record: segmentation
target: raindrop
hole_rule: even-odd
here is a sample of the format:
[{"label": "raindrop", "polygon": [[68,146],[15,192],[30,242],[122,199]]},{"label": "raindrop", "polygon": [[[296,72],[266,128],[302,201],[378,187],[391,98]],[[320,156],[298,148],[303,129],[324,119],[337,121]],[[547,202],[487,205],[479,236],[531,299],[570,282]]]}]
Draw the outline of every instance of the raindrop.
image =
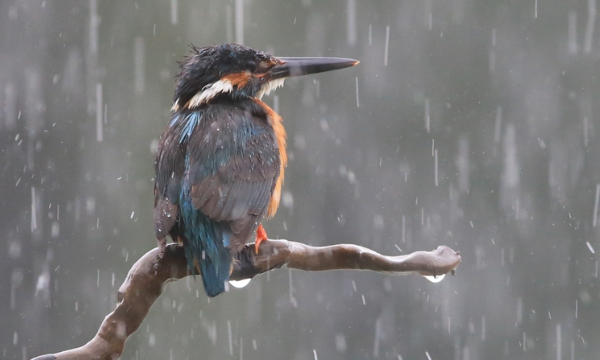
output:
[{"label": "raindrop", "polygon": [[[159,140],[157,139],[152,139],[150,143],[150,150],[151,154],[156,154],[156,153],[158,149],[159,144]],[[123,177],[119,177],[118,180],[119,180]]]},{"label": "raindrop", "polygon": [[375,327],[374,344],[373,353],[373,357],[377,358],[378,356],[379,358],[379,349],[381,334],[381,317],[380,317],[376,319]]},{"label": "raindrop", "polygon": [[284,208],[292,209],[294,205],[294,200],[293,196],[291,192],[286,190],[287,191],[284,191],[281,198],[281,202]]},{"label": "raindrop", "polygon": [[329,131],[329,127],[328,122],[324,119],[323,118],[320,122],[320,124],[322,131],[327,132]]},{"label": "raindrop", "polygon": [[456,159],[456,164],[458,171],[458,187],[461,192],[465,193],[469,193],[469,173],[470,169],[469,156],[469,142],[466,136],[462,135],[459,139],[458,148],[458,153]]},{"label": "raindrop", "polygon": [[36,189],[35,187],[31,187],[31,232],[33,233],[37,228],[37,206]]},{"label": "raindrop", "polygon": [[435,149],[434,154],[434,175],[435,185],[437,188],[438,184],[438,151],[439,150]]},{"label": "raindrop", "polygon": [[501,137],[501,133],[502,113],[502,108],[501,106],[497,106],[496,111],[496,116],[494,130],[494,142],[496,143],[500,143]]},{"label": "raindrop", "polygon": [[279,97],[278,95],[274,95],[273,98],[273,110],[276,112],[274,113],[279,113]]},{"label": "raindrop", "polygon": [[337,351],[341,353],[345,353],[347,346],[345,336],[342,334],[338,334],[335,338],[335,344]]},{"label": "raindrop", "polygon": [[440,282],[445,278],[445,274],[441,274],[443,275],[431,276],[425,276],[423,277],[433,283],[438,283]]},{"label": "raindrop", "polygon": [[348,45],[354,45],[356,42],[356,0],[347,0],[347,41]]},{"label": "raindrop", "polygon": [[46,299],[49,295],[50,279],[50,275],[48,270],[47,269],[42,271],[40,275],[38,276],[36,284],[35,296],[41,295]]},{"label": "raindrop", "polygon": [[390,30],[390,26],[386,26],[386,36],[385,41],[384,60],[384,66],[387,66],[388,64],[389,43]]},{"label": "raindrop", "polygon": [[250,282],[251,280],[249,277],[248,279],[238,280],[229,280],[229,284],[236,288],[243,288],[247,286]]},{"label": "raindrop", "polygon": [[83,90],[83,83],[86,82],[82,79],[83,71],[82,67],[83,67],[81,55],[77,48],[70,49],[63,73],[62,80],[62,90],[70,96],[76,96],[80,94]]},{"label": "raindrop", "polygon": [[137,95],[143,95],[145,88],[145,42],[143,37],[139,36],[135,38],[134,49],[134,85],[135,91]]},{"label": "raindrop", "polygon": [[[502,183],[504,190],[510,190],[514,189],[518,186],[520,177],[519,168],[518,153],[516,143],[516,129],[514,124],[507,125],[504,140],[504,168],[502,176]],[[505,204],[509,204],[512,202],[510,198],[503,199]],[[513,195],[509,192],[505,191],[505,195]]]},{"label": "raindrop", "polygon": [[304,136],[303,135],[298,133],[294,137],[294,147],[295,145],[296,149],[301,150],[305,149],[306,145],[306,141]]},{"label": "raindrop", "polygon": [[593,227],[596,227],[597,225],[598,214],[598,210],[600,199],[600,184],[597,184],[596,188],[595,199],[593,215],[592,224],[593,222]]},{"label": "raindrop", "polygon": [[385,227],[384,221],[383,217],[379,214],[374,214],[373,217],[373,225],[375,230],[379,231],[383,231]]},{"label": "raindrop", "polygon": [[16,92],[15,87],[12,83],[7,83],[4,88],[5,98],[4,115],[5,123],[7,130],[11,131],[15,128],[17,115],[17,96]]},{"label": "raindrop", "polygon": [[10,305],[12,310],[16,310],[16,289],[21,286],[21,285],[23,281],[23,272],[19,269],[13,269],[13,270],[11,274],[11,284]]},{"label": "raindrop", "polygon": [[11,240],[9,243],[9,248],[8,250],[9,258],[13,259],[17,259],[21,254],[21,242],[17,240]]},{"label": "raindrop", "polygon": [[574,11],[569,11],[568,16],[568,54],[577,54],[578,50],[577,37],[577,13]]},{"label": "raindrop", "polygon": [[359,84],[358,77],[355,77],[356,91],[356,104],[357,108],[360,107],[359,96]]},{"label": "raindrop", "polygon": [[233,347],[232,334],[231,323],[229,319],[227,322],[228,335],[229,343],[229,350],[230,356],[233,356]]},{"label": "raindrop", "polygon": [[486,320],[485,316],[482,316],[481,323],[481,340],[485,341],[486,339]]},{"label": "raindrop", "polygon": [[176,0],[171,0],[171,24],[174,25],[178,23],[178,1]]},{"label": "raindrop", "polygon": [[89,216],[95,212],[95,198],[93,197],[88,197],[86,200],[86,211]]},{"label": "raindrop", "polygon": [[235,14],[236,32],[235,41],[237,44],[244,45],[244,19],[243,0],[235,0]]},{"label": "raindrop", "polygon": [[586,246],[587,244],[588,248],[592,254],[595,254],[595,251],[593,247],[589,241],[586,241]]},{"label": "raindrop", "polygon": [[97,83],[96,86],[96,134],[97,142],[103,142],[103,116],[102,112],[103,108],[103,92],[101,83]]},{"label": "raindrop", "polygon": [[231,6],[232,5],[227,5],[226,8],[226,19],[225,17],[226,23],[226,38],[228,43],[234,42],[233,41],[233,10]]},{"label": "raindrop", "polygon": [[90,54],[94,55],[98,53],[98,27],[100,23],[100,19],[98,13],[98,9],[97,0],[90,0],[89,27],[89,50]]},{"label": "raindrop", "polygon": [[348,180],[350,184],[354,184],[356,181],[356,177],[353,171],[348,171],[347,177],[348,175]]},{"label": "raindrop", "polygon": [[428,98],[426,98],[425,101],[425,118],[424,116],[425,122],[425,127],[428,134],[430,131],[430,103]]},{"label": "raindrop", "polygon": [[51,237],[56,238],[59,236],[60,230],[60,225],[58,221],[54,221],[52,224],[51,231]]},{"label": "raindrop", "polygon": [[426,14],[425,20],[427,24],[429,30],[432,30],[432,0],[426,0],[425,3],[425,16]]},{"label": "raindrop", "polygon": [[217,333],[216,324],[215,322],[209,323],[208,322],[203,320],[202,322],[202,326],[204,330],[206,330],[208,337],[214,347],[215,343],[216,345],[217,337]]},{"label": "raindrop", "polygon": [[296,299],[294,296],[294,289],[292,281],[292,275],[291,268],[288,273],[289,273],[289,296],[290,302],[294,308],[297,308],[298,304]]},{"label": "raindrop", "polygon": [[404,215],[402,217],[402,243],[406,243],[406,219]]},{"label": "raindrop", "polygon": [[589,121],[588,117],[583,117],[583,129],[584,147],[586,147],[587,149],[589,142]]},{"label": "raindrop", "polygon": [[518,297],[517,300],[517,324],[519,324],[522,322],[523,310],[523,306],[522,297]]},{"label": "raindrop", "polygon": [[561,360],[562,358],[562,341],[561,326],[562,325],[558,324],[556,326],[556,356],[557,360]]},{"label": "raindrop", "polygon": [[490,50],[489,63],[489,68],[490,72],[494,72],[495,70],[496,59],[495,55],[496,37],[496,28],[492,28],[492,49]]},{"label": "raindrop", "polygon": [[593,36],[594,32],[595,22],[597,12],[596,7],[596,0],[588,0],[588,17],[587,21],[584,42],[584,53],[588,54],[591,53],[593,41]]},{"label": "raindrop", "polygon": [[575,356],[574,355],[575,349],[574,340],[571,340],[571,347],[570,352],[571,356],[571,360],[575,360]]}]

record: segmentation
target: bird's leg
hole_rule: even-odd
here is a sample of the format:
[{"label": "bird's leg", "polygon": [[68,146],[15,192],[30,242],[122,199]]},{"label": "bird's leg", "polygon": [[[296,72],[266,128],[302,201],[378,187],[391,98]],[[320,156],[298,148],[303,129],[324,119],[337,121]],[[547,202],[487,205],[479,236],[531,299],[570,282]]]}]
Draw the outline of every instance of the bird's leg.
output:
[{"label": "bird's leg", "polygon": [[268,239],[267,234],[263,226],[262,227],[262,223],[260,223],[257,228],[256,234],[255,247],[255,252],[258,253],[258,250],[261,242],[266,240]]}]

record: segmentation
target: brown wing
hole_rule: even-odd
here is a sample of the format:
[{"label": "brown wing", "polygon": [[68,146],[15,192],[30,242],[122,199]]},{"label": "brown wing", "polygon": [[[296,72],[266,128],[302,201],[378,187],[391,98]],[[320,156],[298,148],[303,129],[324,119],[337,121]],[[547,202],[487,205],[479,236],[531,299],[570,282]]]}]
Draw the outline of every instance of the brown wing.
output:
[{"label": "brown wing", "polygon": [[[157,152],[157,157],[155,163],[154,213],[155,235],[159,245],[164,245],[166,237],[177,223],[179,212],[178,203],[181,186],[181,182],[185,168],[184,167],[185,154],[180,146],[176,127],[169,126],[164,132],[160,140]],[[174,241],[178,240],[174,237]]]},{"label": "brown wing", "polygon": [[227,108],[227,111],[217,111],[205,114],[206,127],[201,127],[193,133],[187,145],[187,153],[189,164],[187,174],[191,188],[190,193],[194,207],[216,222],[228,222],[232,233],[229,246],[234,251],[239,251],[251,238],[267,209],[281,168],[278,146],[273,130],[265,115],[237,108]]}]

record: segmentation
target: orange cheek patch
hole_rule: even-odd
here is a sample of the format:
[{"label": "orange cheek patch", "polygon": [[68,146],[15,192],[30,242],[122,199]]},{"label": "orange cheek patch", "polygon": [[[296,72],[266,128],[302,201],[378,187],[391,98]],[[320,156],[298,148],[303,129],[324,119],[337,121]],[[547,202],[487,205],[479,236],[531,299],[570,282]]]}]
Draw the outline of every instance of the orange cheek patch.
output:
[{"label": "orange cheek patch", "polygon": [[222,78],[222,80],[226,80],[230,82],[231,84],[240,88],[244,87],[247,83],[249,79],[249,75],[247,73],[243,72],[241,73],[237,73],[228,75]]}]

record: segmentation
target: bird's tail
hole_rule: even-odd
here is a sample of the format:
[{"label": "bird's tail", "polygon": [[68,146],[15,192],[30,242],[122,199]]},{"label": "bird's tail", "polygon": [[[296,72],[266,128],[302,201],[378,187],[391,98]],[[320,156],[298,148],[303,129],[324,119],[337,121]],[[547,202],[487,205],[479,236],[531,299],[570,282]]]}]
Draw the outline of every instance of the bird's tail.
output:
[{"label": "bird's tail", "polygon": [[185,246],[185,253],[188,264],[188,268],[192,271],[199,266],[206,295],[213,297],[225,292],[225,284],[229,279],[231,269],[232,259],[231,253],[228,247],[231,234],[229,226],[227,222],[217,222],[210,219],[200,212],[194,209],[195,221],[187,221],[185,234],[186,232],[187,243]]},{"label": "bird's tail", "polygon": [[[201,275],[206,294],[210,297],[214,297],[224,292],[225,292],[225,284],[229,279],[232,261],[230,251],[227,247],[216,245],[217,249],[209,256],[204,255],[204,259],[200,258]],[[216,236],[215,243],[221,242],[220,236]]]}]

